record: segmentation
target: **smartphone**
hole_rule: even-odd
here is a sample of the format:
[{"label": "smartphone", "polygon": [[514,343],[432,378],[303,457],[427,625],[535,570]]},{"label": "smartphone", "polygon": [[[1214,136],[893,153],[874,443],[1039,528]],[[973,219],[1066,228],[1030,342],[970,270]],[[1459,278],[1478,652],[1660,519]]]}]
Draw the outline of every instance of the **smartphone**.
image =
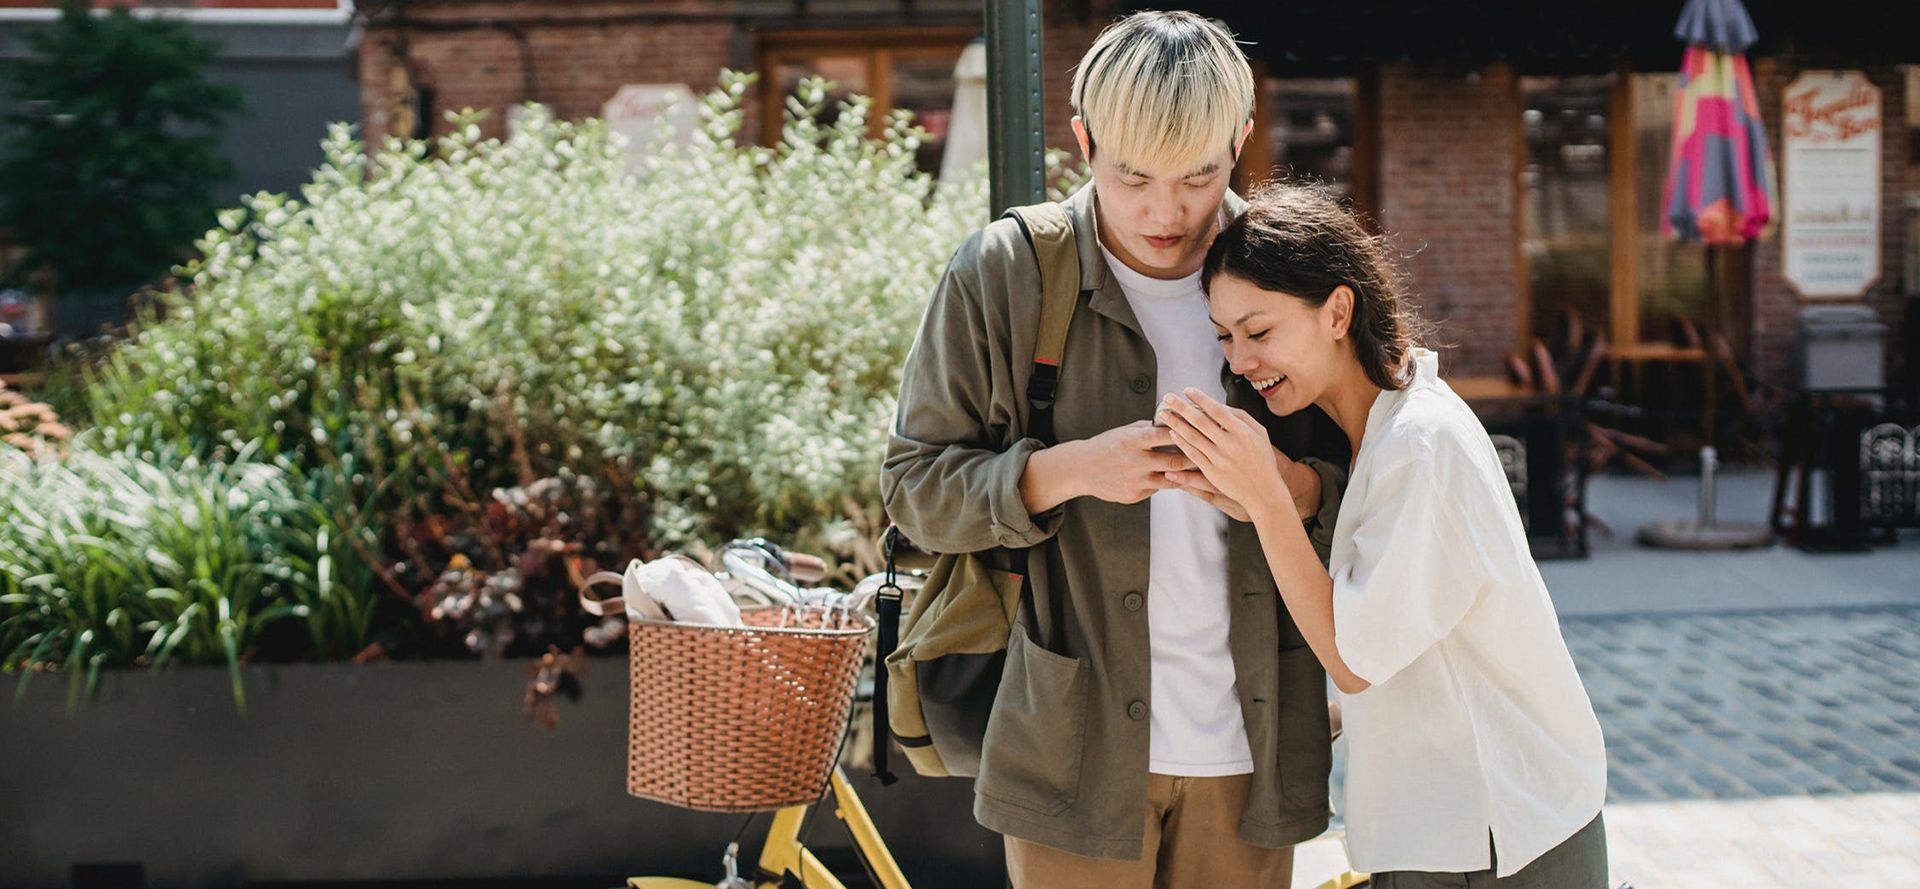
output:
[{"label": "smartphone", "polygon": [[[1156,409],[1152,419],[1152,424],[1157,427],[1165,429],[1168,425],[1164,418],[1168,412],[1167,408],[1161,407]],[[1163,453],[1180,453],[1180,449],[1175,445],[1159,446],[1153,450]]]}]

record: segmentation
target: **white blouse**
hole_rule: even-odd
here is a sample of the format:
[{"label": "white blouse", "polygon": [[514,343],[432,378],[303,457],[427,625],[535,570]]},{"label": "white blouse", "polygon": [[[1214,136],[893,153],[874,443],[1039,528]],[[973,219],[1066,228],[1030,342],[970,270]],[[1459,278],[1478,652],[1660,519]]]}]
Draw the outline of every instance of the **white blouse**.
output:
[{"label": "white blouse", "polygon": [[1336,525],[1330,560],[1336,645],[1347,666],[1371,686],[1357,695],[1341,695],[1349,753],[1345,790],[1348,851],[1357,870],[1470,872],[1489,868],[1489,834],[1498,858],[1498,877],[1510,876],[1594,820],[1605,798],[1607,770],[1602,732],[1565,644],[1549,594],[1533,561],[1515,502],[1488,435],[1467,404],[1438,378],[1436,354],[1416,349],[1411,385],[1379,395],[1371,409]]}]

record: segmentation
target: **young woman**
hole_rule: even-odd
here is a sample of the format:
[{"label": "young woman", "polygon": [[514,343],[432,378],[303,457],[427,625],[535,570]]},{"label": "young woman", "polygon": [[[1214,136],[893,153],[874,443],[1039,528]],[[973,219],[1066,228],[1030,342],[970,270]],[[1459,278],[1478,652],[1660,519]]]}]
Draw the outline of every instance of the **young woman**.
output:
[{"label": "young woman", "polygon": [[1375,889],[1422,887],[1605,889],[1608,865],[1601,817],[1607,769],[1601,730],[1559,630],[1556,613],[1529,551],[1517,508],[1489,438],[1471,409],[1437,376],[1437,355],[1415,345],[1415,324],[1382,243],[1323,191],[1286,185],[1267,188],[1213,243],[1204,268],[1213,320],[1232,372],[1260,392],[1268,410],[1280,416],[1318,405],[1346,432],[1356,454],[1326,569],[1316,557],[1259,422],[1195,390],[1166,398],[1162,413],[1174,439],[1199,469],[1169,475],[1188,491],[1255,527],[1285,605],[1340,693],[1349,748],[1346,801],[1348,851],[1356,869],[1373,872]]}]

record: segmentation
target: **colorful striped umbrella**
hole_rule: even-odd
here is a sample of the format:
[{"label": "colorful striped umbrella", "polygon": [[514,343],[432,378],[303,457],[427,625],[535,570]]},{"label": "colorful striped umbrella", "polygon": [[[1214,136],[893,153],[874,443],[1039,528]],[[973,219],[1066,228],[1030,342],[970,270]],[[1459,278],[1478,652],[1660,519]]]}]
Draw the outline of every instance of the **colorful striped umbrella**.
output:
[{"label": "colorful striped umbrella", "polygon": [[1738,0],[1688,0],[1675,29],[1675,36],[1687,42],[1675,100],[1673,131],[1661,234],[1687,241],[1702,241],[1711,245],[1737,245],[1759,237],[1773,216],[1772,165],[1751,75],[1744,52],[1757,38],[1751,19]]},{"label": "colorful striped umbrella", "polygon": [[[1710,304],[1718,306],[1715,247],[1743,244],[1760,236],[1772,217],[1772,172],[1766,137],[1744,51],[1757,39],[1751,19],[1738,0],[1688,0],[1673,33],[1687,44],[1676,95],[1662,234],[1688,241],[1702,241],[1708,246],[1707,287]],[[1720,550],[1765,546],[1773,540],[1770,526],[1748,522],[1718,522],[1715,512],[1714,478],[1718,461],[1715,443],[1716,366],[1711,356],[1704,365],[1706,445],[1701,448],[1700,508],[1697,518],[1657,522],[1641,527],[1638,540],[1650,546],[1698,550]]]}]

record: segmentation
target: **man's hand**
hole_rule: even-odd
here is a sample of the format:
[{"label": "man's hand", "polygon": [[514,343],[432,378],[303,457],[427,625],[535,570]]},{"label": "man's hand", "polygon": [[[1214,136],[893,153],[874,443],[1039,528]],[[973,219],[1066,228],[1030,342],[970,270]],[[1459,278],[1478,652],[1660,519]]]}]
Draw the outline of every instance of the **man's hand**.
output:
[{"label": "man's hand", "polygon": [[[1322,482],[1319,476],[1312,468],[1294,461],[1279,449],[1273,449],[1274,458],[1299,516],[1303,522],[1317,516],[1321,506]],[[1251,518],[1243,505],[1220,492],[1198,469],[1169,473],[1168,478],[1180,489],[1212,505],[1236,521],[1250,522]]]},{"label": "man's hand", "polygon": [[1293,501],[1295,509],[1303,522],[1316,517],[1320,511],[1323,489],[1320,474],[1310,467],[1293,460],[1284,453],[1276,449],[1275,454]]},{"label": "man's hand", "polygon": [[1195,464],[1213,490],[1208,502],[1223,498],[1240,505],[1242,514],[1278,513],[1285,509],[1298,513],[1282,464],[1283,457],[1270,444],[1265,428],[1247,412],[1220,403],[1196,389],[1188,388],[1183,396],[1170,394],[1163,399],[1162,415],[1176,444]]},{"label": "man's hand", "polygon": [[1039,514],[1075,497],[1090,496],[1113,503],[1134,504],[1157,492],[1177,486],[1168,474],[1196,469],[1194,464],[1178,450],[1160,451],[1155,449],[1175,446],[1168,430],[1143,419],[1087,439],[1066,442],[1032,453],[1020,483],[1022,497],[1030,513]]}]

